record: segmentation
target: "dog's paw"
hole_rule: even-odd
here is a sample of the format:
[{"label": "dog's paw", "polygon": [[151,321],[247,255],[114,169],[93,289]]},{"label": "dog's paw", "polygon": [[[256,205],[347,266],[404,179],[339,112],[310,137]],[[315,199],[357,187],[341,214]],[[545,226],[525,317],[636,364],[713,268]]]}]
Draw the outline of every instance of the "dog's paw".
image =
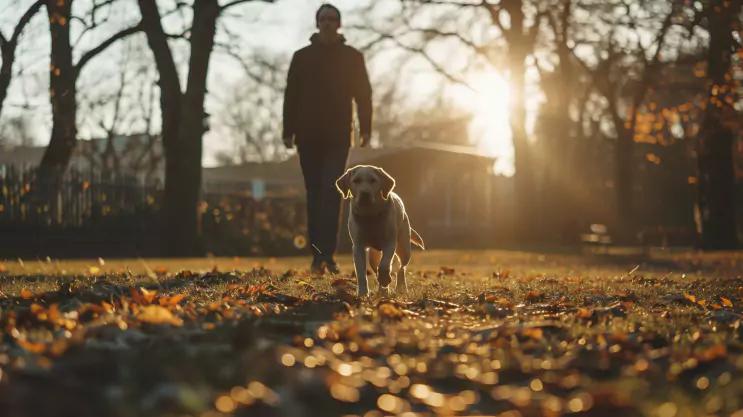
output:
[{"label": "dog's paw", "polygon": [[391,292],[389,286],[384,287],[380,286],[378,290],[378,296],[381,298],[390,298],[391,296]]}]

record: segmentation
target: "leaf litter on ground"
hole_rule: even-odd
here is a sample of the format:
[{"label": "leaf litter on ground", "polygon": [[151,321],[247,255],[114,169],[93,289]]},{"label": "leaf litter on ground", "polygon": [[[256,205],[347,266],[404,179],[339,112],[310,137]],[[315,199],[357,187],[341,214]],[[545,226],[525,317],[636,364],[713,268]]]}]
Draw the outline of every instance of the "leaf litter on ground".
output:
[{"label": "leaf litter on ground", "polygon": [[743,279],[734,274],[689,278],[628,268],[630,273],[607,269],[581,273],[578,265],[569,265],[570,274],[551,270],[541,260],[537,270],[525,270],[503,258],[500,268],[479,272],[466,263],[410,271],[410,296],[357,299],[352,275],[316,277],[298,269],[257,267],[247,271],[172,272],[173,268],[156,267],[156,276],[92,272],[82,276],[28,280],[20,276],[2,281],[0,300],[0,408],[9,416],[89,415],[93,416],[230,415],[246,416],[381,415],[630,416],[743,415],[743,326]]}]

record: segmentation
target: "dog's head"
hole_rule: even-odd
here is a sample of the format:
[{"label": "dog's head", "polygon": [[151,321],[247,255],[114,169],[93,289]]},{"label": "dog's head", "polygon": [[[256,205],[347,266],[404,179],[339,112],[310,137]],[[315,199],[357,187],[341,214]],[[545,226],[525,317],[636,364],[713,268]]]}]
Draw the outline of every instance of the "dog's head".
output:
[{"label": "dog's head", "polygon": [[358,165],[347,170],[336,182],[336,187],[345,199],[353,197],[355,204],[361,206],[367,205],[374,206],[380,201],[387,200],[390,193],[395,187],[395,180],[381,168],[367,165]]}]

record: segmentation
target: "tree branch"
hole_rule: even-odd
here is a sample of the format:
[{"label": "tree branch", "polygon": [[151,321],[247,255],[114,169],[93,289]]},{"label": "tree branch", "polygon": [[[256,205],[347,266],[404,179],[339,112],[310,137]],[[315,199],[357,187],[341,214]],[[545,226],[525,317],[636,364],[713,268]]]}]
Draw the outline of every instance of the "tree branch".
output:
[{"label": "tree branch", "polygon": [[424,48],[405,45],[400,42],[397,38],[392,37],[391,39],[396,43],[398,47],[417,54],[424,58],[435,70],[451,82],[465,87],[472,91],[476,90],[465,81],[450,73],[426,53]]},{"label": "tree branch", "polygon": [[190,27],[184,29],[181,33],[177,33],[173,34],[166,33],[166,37],[170,39],[187,39],[187,37],[192,28]]},{"label": "tree branch", "polygon": [[31,5],[21,17],[12,34],[10,40],[7,40],[0,32],[0,48],[4,48],[8,45],[14,45],[16,44],[21,33],[25,27],[44,4],[45,4],[46,0],[38,0],[33,4]]},{"label": "tree branch", "polygon": [[125,29],[115,34],[96,47],[86,52],[75,66],[75,76],[77,77],[80,73],[83,67],[93,58],[117,41],[125,37],[143,30],[143,26],[141,22],[135,26]]},{"label": "tree branch", "polygon": [[274,3],[275,0],[234,0],[228,3],[227,3],[220,8],[222,12],[236,5],[249,2],[260,1],[268,3]]},{"label": "tree branch", "polygon": [[500,19],[499,13],[501,9],[499,5],[493,4],[486,0],[482,0],[481,6],[485,8],[488,12],[490,14],[492,23],[497,27],[507,39],[509,35],[509,31],[505,29],[505,28]]}]

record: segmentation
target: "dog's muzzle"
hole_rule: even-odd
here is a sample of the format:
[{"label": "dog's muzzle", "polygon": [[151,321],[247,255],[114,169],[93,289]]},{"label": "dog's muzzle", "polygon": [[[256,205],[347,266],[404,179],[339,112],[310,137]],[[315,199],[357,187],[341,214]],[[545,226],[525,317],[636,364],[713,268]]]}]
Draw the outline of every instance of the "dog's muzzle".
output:
[{"label": "dog's muzzle", "polygon": [[368,204],[373,202],[372,194],[369,192],[360,192],[359,195],[359,203],[364,204]]}]

